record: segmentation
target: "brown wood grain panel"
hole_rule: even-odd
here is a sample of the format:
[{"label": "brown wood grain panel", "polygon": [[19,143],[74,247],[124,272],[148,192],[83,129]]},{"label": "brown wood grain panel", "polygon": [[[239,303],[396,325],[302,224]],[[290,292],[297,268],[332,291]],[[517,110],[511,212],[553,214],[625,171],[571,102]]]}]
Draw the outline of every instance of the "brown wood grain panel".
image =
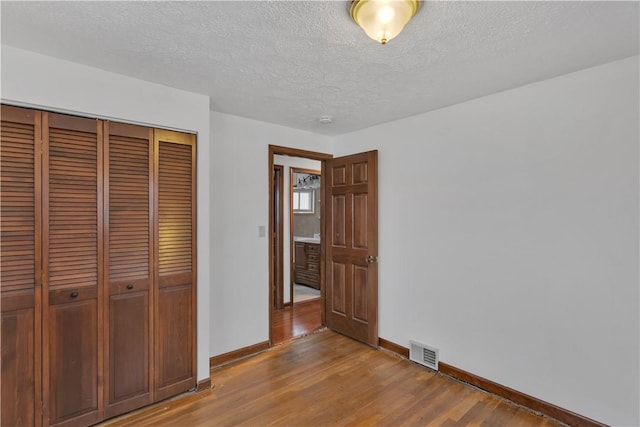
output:
[{"label": "brown wood grain panel", "polygon": [[332,243],[326,249],[327,262],[345,266],[345,278],[332,274],[328,274],[326,286],[328,296],[333,302],[336,298],[335,292],[344,292],[344,312],[325,306],[327,326],[346,335],[373,346],[377,346],[377,218],[377,152],[373,151],[333,159],[328,162],[330,170],[337,171],[345,170],[345,185],[341,177],[336,186],[335,179],[325,190],[325,198],[328,202],[327,210],[331,216],[326,233],[330,235]]},{"label": "brown wood grain panel", "polygon": [[[158,309],[161,314],[157,319],[157,328],[159,332],[156,342],[156,350],[159,360],[157,368],[159,377],[158,385],[160,397],[164,395],[164,389],[171,389],[170,395],[175,393],[171,386],[193,379],[193,386],[195,382],[193,376],[192,355],[194,350],[192,333],[194,326],[192,312],[192,293],[191,284],[160,289],[158,297],[159,303]],[[192,387],[186,387],[182,391],[186,390]]]},{"label": "brown wood grain panel", "polygon": [[89,424],[97,422],[102,417],[102,335],[102,263],[103,244],[102,187],[102,121],[50,113],[43,113],[43,161],[42,165],[43,183],[43,313],[43,394],[44,424]]},{"label": "brown wood grain panel", "polygon": [[1,370],[0,425],[42,425],[42,408],[39,403],[42,398],[42,316],[41,219],[41,186],[42,116],[41,112],[30,109],[1,105],[0,142],[0,243],[0,289],[1,329],[0,333],[1,351],[0,366]]},{"label": "brown wood grain panel", "polygon": [[[36,144],[36,115],[34,111],[3,106],[0,139],[1,148],[0,153],[0,171],[2,196],[0,200],[0,287],[1,291],[32,289],[36,287],[36,199],[35,160]],[[12,139],[11,148],[7,149],[8,135],[17,135]]]},{"label": "brown wood grain panel", "polygon": [[[49,288],[98,285],[98,219],[98,132],[95,120],[53,114],[49,114],[48,145],[48,200],[58,204],[49,204],[48,219],[48,232],[49,252],[47,269]],[[73,209],[79,200],[83,209]],[[52,249],[57,247],[66,248],[58,251]],[[67,241],[73,239],[72,243]]]},{"label": "brown wood grain panel", "polygon": [[332,223],[332,228],[331,226],[332,233],[331,237],[332,239],[331,244],[334,246],[346,247],[347,232],[346,227],[346,197],[343,195],[332,196],[332,215],[330,219]]},{"label": "brown wood grain panel", "polygon": [[353,306],[352,311],[354,319],[363,322],[368,322],[369,311],[368,308],[368,297],[367,299],[369,282],[368,275],[368,269],[366,266],[352,265],[352,271],[353,277],[352,281],[353,297],[352,302]]},{"label": "brown wood grain panel", "polygon": [[352,231],[353,235],[352,237],[353,247],[359,249],[368,250],[368,204],[369,206],[367,193],[361,194],[353,194],[352,199],[353,212]]},{"label": "brown wood grain panel", "polygon": [[331,288],[329,293],[331,301],[332,312],[341,315],[346,315],[346,305],[347,303],[346,298],[347,282],[346,284],[347,276],[346,265],[342,263],[332,262],[332,275]]},{"label": "brown wood grain panel", "polygon": [[154,136],[155,140],[156,174],[155,200],[157,213],[155,228],[157,235],[156,254],[155,315],[156,322],[154,339],[156,352],[155,363],[155,400],[161,399],[194,387],[196,383],[195,372],[196,361],[195,308],[196,235],[195,230],[195,136],[177,132],[156,130]]},{"label": "brown wood grain panel", "polygon": [[[108,269],[110,281],[124,276],[136,279],[149,277],[151,265],[150,260],[151,252],[149,231],[151,227],[150,200],[150,149],[152,145],[150,129],[131,126],[115,126],[119,134],[113,135],[113,124],[110,124],[108,146],[108,186],[109,190],[108,205],[109,230],[108,239],[109,252]],[[129,131],[135,135],[146,136],[146,138],[134,138],[124,133]],[[122,183],[127,181],[128,185],[123,187]],[[124,157],[127,161],[123,162]]]},{"label": "brown wood grain panel", "polygon": [[0,368],[2,377],[0,398],[2,399],[1,424],[8,426],[26,426],[35,425],[38,414],[36,406],[36,365],[36,359],[37,341],[35,336],[36,330],[35,324],[37,318],[33,290],[22,291],[22,295],[18,292],[3,293],[1,300],[2,307],[0,332],[2,337]]},{"label": "brown wood grain panel", "polygon": [[140,126],[109,122],[105,124],[105,176],[104,189],[106,258],[104,262],[105,281],[107,285],[105,303],[105,356],[105,417],[111,417],[153,402],[153,350],[152,346],[153,326],[153,311],[150,304],[153,299],[153,220],[154,216],[153,193],[153,129]]},{"label": "brown wood grain panel", "polygon": [[308,265],[307,262],[307,256],[305,248],[305,242],[295,242],[295,263],[296,269],[306,270]]},{"label": "brown wood grain panel", "polygon": [[161,277],[158,282],[158,287],[162,288],[174,286],[187,285],[191,284],[193,277],[192,273],[183,273],[169,276]]},{"label": "brown wood grain panel", "polygon": [[[60,133],[75,136],[81,135],[81,133],[91,133],[95,132],[98,125],[96,119],[86,118],[62,114],[52,113],[48,113],[48,118],[49,126],[53,128],[58,128]],[[73,131],[81,132],[79,134]]]},{"label": "brown wood grain panel", "polygon": [[110,385],[109,404],[114,404],[126,399],[147,395],[147,403],[151,403],[151,391],[149,379],[149,349],[149,294],[147,290],[117,293],[110,297],[109,318],[110,326],[109,347],[110,351],[109,356]]},{"label": "brown wood grain panel", "polygon": [[[149,141],[151,140],[150,132],[152,129],[146,127],[135,125],[123,123],[113,122],[109,122],[109,135],[113,137],[114,136],[122,136],[128,138],[145,139]],[[141,151],[147,151],[147,148],[133,147],[132,146],[132,150],[138,149]]]},{"label": "brown wood grain panel", "polygon": [[[31,125],[37,120],[36,117],[40,112],[35,110],[7,105],[1,105],[1,119],[6,122],[21,123]],[[4,128],[3,131],[4,134]]]},{"label": "brown wood grain panel", "polygon": [[86,420],[98,420],[98,331],[97,322],[98,310],[97,297],[77,302],[50,305],[49,311],[50,333],[49,346],[50,378],[50,387],[49,422],[53,424],[81,417]]},{"label": "brown wood grain panel", "polygon": [[331,169],[332,185],[335,186],[341,186],[347,184],[347,170],[345,165],[339,165]]},{"label": "brown wood grain panel", "polygon": [[[158,184],[159,192],[158,199],[159,207],[158,211],[159,231],[159,270],[160,276],[183,273],[192,272],[193,249],[191,240],[193,219],[192,208],[192,171],[191,146],[183,144],[161,143],[159,147],[159,180]],[[185,238],[175,241],[176,236]]]},{"label": "brown wood grain panel", "polygon": [[367,183],[369,178],[368,175],[368,164],[365,160],[365,162],[360,162],[352,164],[352,184],[362,184]]}]

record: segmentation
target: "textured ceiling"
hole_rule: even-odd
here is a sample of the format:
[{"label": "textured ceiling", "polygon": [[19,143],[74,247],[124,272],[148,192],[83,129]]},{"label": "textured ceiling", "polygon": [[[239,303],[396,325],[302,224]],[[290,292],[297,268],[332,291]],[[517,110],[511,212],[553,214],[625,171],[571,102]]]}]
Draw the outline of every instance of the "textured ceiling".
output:
[{"label": "textured ceiling", "polygon": [[[384,47],[371,40],[349,19],[347,2],[335,1],[112,2],[1,2],[1,43],[210,96],[210,109],[323,134],[334,135],[421,113],[543,79],[638,54],[639,50],[639,2],[524,2],[518,1],[492,2],[427,1],[402,33]],[[333,116],[333,124],[323,125],[317,119],[323,115]]]}]

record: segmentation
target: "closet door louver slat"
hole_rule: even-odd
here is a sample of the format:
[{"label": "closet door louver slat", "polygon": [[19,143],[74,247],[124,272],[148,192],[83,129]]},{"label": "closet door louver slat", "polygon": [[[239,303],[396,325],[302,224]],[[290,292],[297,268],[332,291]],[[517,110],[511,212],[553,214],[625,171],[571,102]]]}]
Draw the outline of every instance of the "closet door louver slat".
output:
[{"label": "closet door louver slat", "polygon": [[195,386],[195,256],[195,137],[191,135],[156,130],[155,139],[158,158],[157,198],[158,210],[158,284],[156,326],[156,372],[157,400]]},{"label": "closet door louver slat", "polygon": [[195,135],[29,109],[2,105],[0,133],[0,370],[0,425],[33,426],[87,426],[175,395],[196,387],[196,215]]},{"label": "closet door louver slat", "polygon": [[45,422],[52,424],[90,424],[101,420],[101,386],[99,382],[101,361],[101,332],[98,326],[101,320],[100,294],[102,245],[102,166],[102,123],[97,120],[45,113],[48,125],[44,126],[44,203],[45,207],[43,221],[44,228],[45,316],[44,340],[46,360],[44,366],[45,411]]},{"label": "closet door louver slat", "polygon": [[105,306],[107,349],[106,377],[106,417],[114,416],[153,402],[152,354],[151,339],[153,334],[150,305],[152,288],[151,281],[153,243],[152,228],[152,201],[151,194],[153,133],[152,129],[136,126],[108,122],[106,126],[105,157],[105,224],[107,228],[105,235],[108,257],[106,261],[105,271],[108,276],[108,301]]},{"label": "closet door louver slat", "polygon": [[0,251],[1,329],[2,349],[0,362],[1,376],[1,392],[0,425],[40,425],[42,417],[39,402],[41,398],[41,288],[40,251],[41,239],[40,194],[41,112],[3,105],[1,111],[0,140]]}]

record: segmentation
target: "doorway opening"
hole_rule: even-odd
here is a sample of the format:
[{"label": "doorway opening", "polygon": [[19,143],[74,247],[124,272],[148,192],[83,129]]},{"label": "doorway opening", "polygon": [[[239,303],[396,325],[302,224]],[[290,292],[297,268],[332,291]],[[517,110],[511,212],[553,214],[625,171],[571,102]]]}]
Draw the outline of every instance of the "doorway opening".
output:
[{"label": "doorway opening", "polygon": [[[320,170],[292,167],[290,169],[290,205],[289,214],[290,236],[292,236],[292,244],[289,252],[291,304],[297,304],[313,300],[320,297],[320,274],[321,224],[322,220],[321,211],[321,174]],[[297,163],[297,159],[309,162],[309,159],[291,158],[291,163]],[[313,161],[319,165],[320,161]]]},{"label": "doorway opening", "polygon": [[[269,145],[269,237],[269,293],[274,293],[274,287],[283,285],[276,278],[275,259],[287,260],[287,256],[276,256],[276,251],[287,249],[286,243],[278,246],[278,229],[274,224],[285,222],[274,218],[278,211],[274,209],[277,192],[273,174],[275,161],[285,161],[292,157],[320,161],[320,179],[324,201],[320,206],[321,213],[319,258],[320,308],[320,326],[324,326],[374,347],[378,347],[378,262],[377,165],[378,154],[376,150],[337,157],[326,154]],[[269,298],[270,345],[306,333],[296,329],[296,307],[306,304],[291,304],[291,313],[285,318],[279,316],[283,310],[276,310],[273,298]],[[289,249],[294,238],[289,234]],[[288,201],[293,205],[293,195]],[[302,197],[298,194],[298,206]],[[288,334],[283,338],[281,331]]]},{"label": "doorway opening", "polygon": [[314,331],[324,326],[324,286],[323,259],[324,209],[322,203],[322,187],[324,164],[332,155],[269,145],[270,199],[269,289],[271,297],[269,302],[270,330],[270,344],[274,345]]}]

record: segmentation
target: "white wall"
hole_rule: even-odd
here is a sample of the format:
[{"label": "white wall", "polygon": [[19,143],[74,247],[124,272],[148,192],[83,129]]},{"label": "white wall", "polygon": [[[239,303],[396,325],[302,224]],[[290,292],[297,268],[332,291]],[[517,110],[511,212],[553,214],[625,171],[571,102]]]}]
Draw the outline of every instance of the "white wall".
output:
[{"label": "white wall", "polygon": [[258,235],[258,227],[263,226],[268,230],[269,207],[268,199],[269,185],[268,156],[268,145],[286,146],[326,153],[332,153],[331,138],[276,125],[219,113],[211,112],[211,199],[212,247],[213,279],[211,293],[211,304],[210,355],[217,355],[269,340],[268,310],[269,306],[268,260],[268,239]]},{"label": "white wall", "polygon": [[274,164],[280,165],[284,166],[284,180],[283,185],[285,190],[283,208],[284,213],[283,218],[284,227],[283,240],[284,244],[283,253],[283,265],[284,302],[292,302],[291,295],[291,247],[289,243],[291,238],[290,233],[290,204],[292,188],[290,181],[290,171],[292,167],[321,171],[321,162],[316,160],[288,156],[274,155]]},{"label": "white wall", "polygon": [[335,138],[335,155],[379,149],[380,336],[405,346],[411,338],[439,348],[442,361],[600,421],[614,425],[639,425],[639,276],[638,228],[639,168],[639,69],[637,56]]},{"label": "white wall", "polygon": [[198,242],[197,253],[198,263],[197,286],[198,299],[197,314],[198,329],[197,338],[197,379],[203,379],[209,376],[209,330],[210,244],[210,225],[208,184],[210,180],[208,161],[210,156],[209,131],[209,97],[187,92],[62,60],[2,45],[2,73],[1,78],[2,102],[12,104],[159,127],[183,130],[197,133],[197,186]]},{"label": "white wall", "polygon": [[411,338],[439,347],[443,361],[563,407],[612,425],[639,425],[639,346],[638,207],[639,73],[638,56],[335,138],[332,138],[210,111],[207,97],[4,46],[2,50],[2,102],[198,132],[198,379],[208,377],[208,357],[268,340],[268,239],[258,237],[258,226],[268,226],[268,143],[342,155],[372,149],[379,149],[380,336],[406,346]]}]

